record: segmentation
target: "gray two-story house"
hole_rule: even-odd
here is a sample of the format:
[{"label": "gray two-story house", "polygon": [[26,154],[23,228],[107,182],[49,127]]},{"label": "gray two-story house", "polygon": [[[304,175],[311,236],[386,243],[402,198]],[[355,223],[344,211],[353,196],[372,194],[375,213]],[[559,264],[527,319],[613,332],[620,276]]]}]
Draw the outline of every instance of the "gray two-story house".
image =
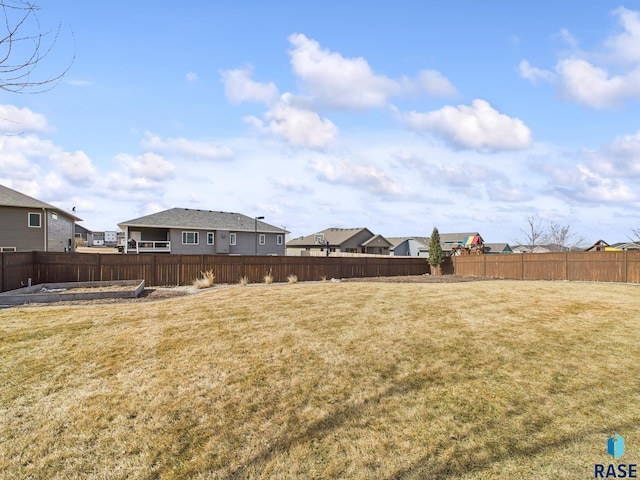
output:
[{"label": "gray two-story house", "polygon": [[204,254],[239,255],[285,255],[285,236],[289,231],[263,222],[261,217],[252,218],[238,213],[182,208],[174,208],[123,222],[117,225],[125,232],[125,253],[141,253]]},{"label": "gray two-story house", "polygon": [[23,252],[28,251],[37,251],[60,252],[74,250],[75,222],[81,219],[66,211],[4,186],[0,184],[0,251],[4,252],[9,251]]}]

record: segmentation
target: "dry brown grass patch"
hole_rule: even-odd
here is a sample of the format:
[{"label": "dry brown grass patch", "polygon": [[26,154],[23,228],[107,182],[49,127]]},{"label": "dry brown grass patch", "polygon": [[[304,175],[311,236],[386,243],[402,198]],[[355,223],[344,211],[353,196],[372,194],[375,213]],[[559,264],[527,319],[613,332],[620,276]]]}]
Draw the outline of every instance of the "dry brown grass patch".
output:
[{"label": "dry brown grass patch", "polygon": [[193,281],[193,286],[199,289],[208,288],[214,285],[215,276],[212,270],[209,270],[205,272],[201,272],[201,277]]},{"label": "dry brown grass patch", "polygon": [[297,275],[293,274],[291,274],[287,277],[288,283],[293,284],[297,283],[298,282],[298,278]]},{"label": "dry brown grass patch", "polygon": [[384,284],[346,283],[298,284],[285,288],[212,289],[193,297],[172,299],[156,303],[76,307],[14,308],[0,311],[0,422],[3,440],[0,447],[0,470],[6,478],[318,478],[397,479],[590,478],[594,463],[607,463],[606,438],[615,431],[626,437],[628,461],[640,458],[638,379],[640,375],[640,300],[638,286],[505,281],[458,284]]},{"label": "dry brown grass patch", "polygon": [[264,283],[268,285],[273,283],[274,279],[274,278],[270,269],[269,272],[263,277],[264,281]]}]

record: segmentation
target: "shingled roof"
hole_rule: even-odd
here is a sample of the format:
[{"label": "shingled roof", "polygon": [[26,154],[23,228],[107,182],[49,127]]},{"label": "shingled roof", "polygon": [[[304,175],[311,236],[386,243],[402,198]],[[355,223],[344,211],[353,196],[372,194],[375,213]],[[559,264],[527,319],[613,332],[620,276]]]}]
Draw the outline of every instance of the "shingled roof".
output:
[{"label": "shingled roof", "polygon": [[[239,213],[183,208],[174,208],[119,223],[119,228],[129,227],[172,228],[206,230],[248,231],[253,232],[256,227],[255,219]],[[257,220],[257,231],[264,233],[290,233],[286,230]]]},{"label": "shingled roof", "polygon": [[76,221],[80,221],[80,218],[62,209],[21,193],[0,184],[0,206],[22,208],[45,209],[54,211],[72,218]]},{"label": "shingled roof", "polygon": [[290,240],[287,244],[288,247],[303,247],[317,245],[316,236],[321,235],[324,241],[328,242],[331,246],[340,245],[361,232],[368,231],[371,236],[373,236],[372,232],[366,228],[362,227],[357,228],[328,228],[319,232]]}]

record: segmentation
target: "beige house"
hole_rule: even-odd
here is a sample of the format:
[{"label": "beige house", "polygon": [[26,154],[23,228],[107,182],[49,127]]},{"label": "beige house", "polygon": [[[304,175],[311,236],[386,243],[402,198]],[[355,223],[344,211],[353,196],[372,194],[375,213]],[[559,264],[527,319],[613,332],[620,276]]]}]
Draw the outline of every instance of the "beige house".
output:
[{"label": "beige house", "polygon": [[366,254],[389,255],[392,243],[381,235],[375,234],[366,228],[328,228],[319,232],[290,240],[286,245],[287,256],[295,256],[316,255],[321,252],[327,255],[331,253],[343,253]]}]

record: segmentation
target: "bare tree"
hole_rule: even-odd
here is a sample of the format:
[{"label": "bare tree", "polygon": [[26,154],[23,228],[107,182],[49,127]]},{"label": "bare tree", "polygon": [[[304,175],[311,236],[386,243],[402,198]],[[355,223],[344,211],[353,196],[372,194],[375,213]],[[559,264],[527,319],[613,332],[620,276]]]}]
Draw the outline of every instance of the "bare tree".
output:
[{"label": "bare tree", "polygon": [[49,90],[55,86],[68,71],[75,58],[74,54],[64,71],[41,77],[35,77],[36,69],[51,53],[59,38],[61,31],[61,23],[53,30],[43,30],[38,17],[39,6],[29,0],[0,0],[0,8],[4,17],[4,22],[0,29],[0,89],[15,93],[39,93]]},{"label": "bare tree", "polygon": [[640,226],[634,228],[633,229],[632,227],[630,239],[635,242],[640,242]]},{"label": "bare tree", "polygon": [[577,247],[584,243],[584,238],[571,231],[571,225],[562,225],[556,222],[551,221],[547,229],[546,242],[561,246],[565,250],[570,250],[574,247]]},{"label": "bare tree", "polygon": [[537,215],[532,215],[527,218],[527,227],[520,229],[520,233],[514,240],[514,242],[527,247],[532,252],[536,246],[543,242],[547,235],[547,230],[542,222]]}]

